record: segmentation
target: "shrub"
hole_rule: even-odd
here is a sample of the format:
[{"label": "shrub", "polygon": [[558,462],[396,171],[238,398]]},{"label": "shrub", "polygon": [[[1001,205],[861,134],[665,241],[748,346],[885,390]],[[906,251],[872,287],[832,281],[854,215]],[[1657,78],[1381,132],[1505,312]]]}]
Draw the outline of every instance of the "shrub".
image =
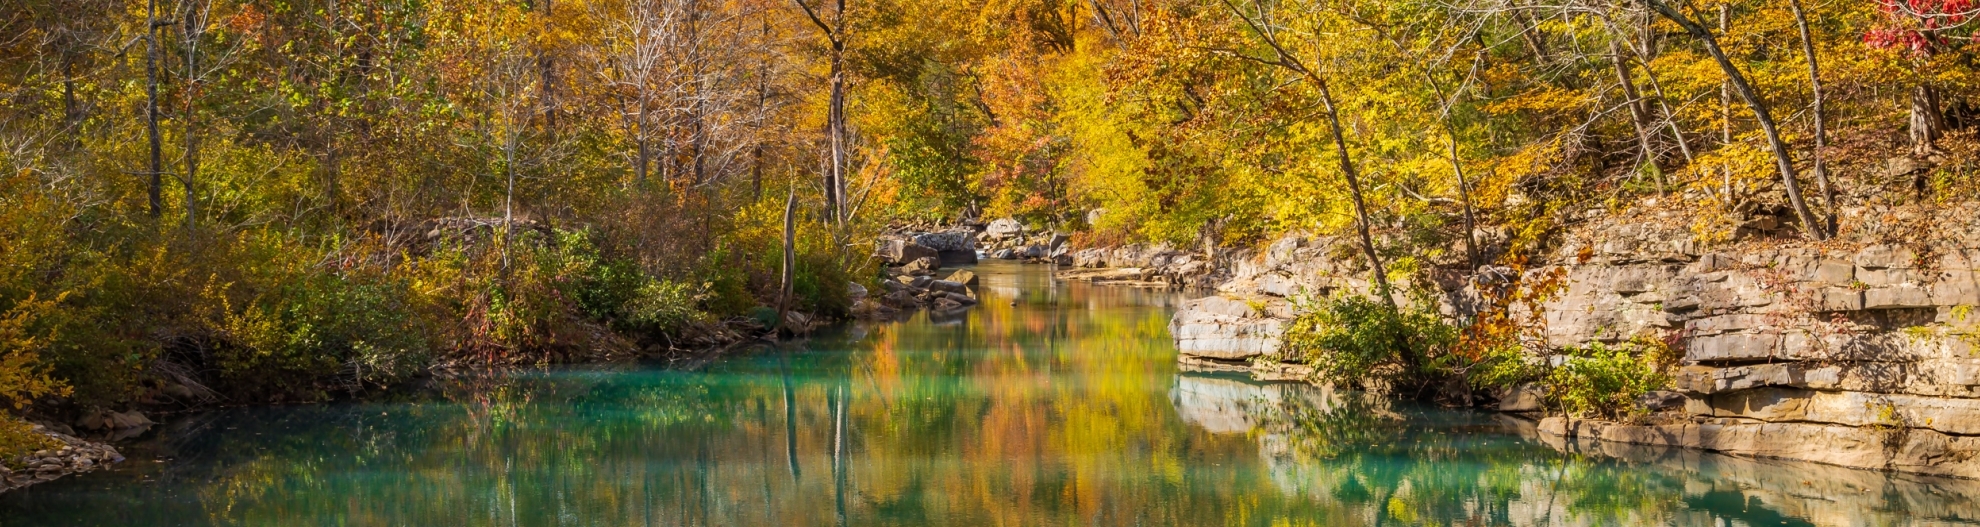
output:
[{"label": "shrub", "polygon": [[282,399],[318,400],[326,397],[333,386],[356,390],[366,384],[389,384],[425,367],[432,347],[427,325],[409,302],[405,282],[362,267],[334,264],[337,260],[306,256],[327,253],[298,245],[276,234],[252,233],[233,239],[216,239],[204,259],[212,270],[194,300],[196,347],[207,349],[224,385],[237,394]]},{"label": "shrub", "polygon": [[63,382],[50,376],[39,359],[39,352],[47,346],[52,337],[44,325],[36,324],[45,314],[57,308],[57,302],[38,299],[32,295],[4,313],[0,313],[0,402],[15,410],[21,409],[38,397],[50,395],[67,396],[71,389]]},{"label": "shrub", "polygon": [[39,351],[46,347],[51,337],[35,324],[42,314],[58,308],[57,301],[40,300],[31,296],[0,315],[0,404],[8,407],[0,410],[0,462],[8,462],[34,450],[59,447],[53,439],[33,431],[31,425],[8,414],[5,410],[19,410],[36,398],[49,395],[69,395],[70,389],[66,384],[50,376],[39,359]]},{"label": "shrub", "polygon": [[[1357,295],[1344,295],[1315,302],[1302,302],[1301,315],[1290,324],[1284,340],[1287,353],[1304,358],[1316,371],[1320,381],[1346,385],[1419,386],[1444,375],[1436,360],[1455,341],[1456,331],[1433,310],[1415,307],[1393,308],[1377,300]],[[1426,301],[1416,305],[1435,305]]]},{"label": "shrub", "polygon": [[1550,401],[1570,416],[1615,419],[1627,417],[1634,412],[1636,399],[1645,393],[1665,387],[1670,379],[1659,371],[1661,359],[1655,350],[1640,345],[1608,346],[1597,343],[1585,348],[1569,348],[1564,362],[1549,372],[1544,381]]}]

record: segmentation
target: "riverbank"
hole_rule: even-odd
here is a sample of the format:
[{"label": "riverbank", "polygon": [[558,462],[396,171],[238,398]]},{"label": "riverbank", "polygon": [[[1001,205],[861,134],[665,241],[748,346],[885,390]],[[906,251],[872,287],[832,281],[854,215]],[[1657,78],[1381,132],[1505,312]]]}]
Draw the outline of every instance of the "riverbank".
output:
[{"label": "riverbank", "polygon": [[[1524,339],[1522,361],[1543,373],[1617,349],[1642,358],[1648,386],[1609,393],[1567,394],[1540,382],[1476,394],[1476,404],[1551,420],[1541,433],[1833,464],[1855,468],[1980,478],[1980,427],[1980,358],[1976,358],[1980,274],[1980,203],[1885,207],[1845,210],[1841,237],[1816,244],[1755,227],[1733,241],[1707,244],[1651,199],[1635,208],[1594,216],[1562,235],[1562,243],[1521,270],[1489,266],[1471,271],[1449,261],[1395,281],[1399,290],[1419,289],[1432,294],[1400,297],[1407,309],[1431,309],[1455,325],[1496,316]],[[1185,302],[1168,325],[1184,366],[1205,371],[1243,371],[1259,379],[1315,379],[1310,357],[1286,348],[1287,331],[1308,312],[1300,302],[1373,294],[1364,266],[1339,239],[1292,233],[1261,249],[1227,248],[1215,259],[1159,247],[1073,248],[1087,266],[1067,276],[1179,283],[1211,281],[1214,293]],[[1565,396],[1620,398],[1617,414],[1561,417]],[[1214,261],[1211,268],[1176,265]]]},{"label": "riverbank", "polygon": [[[1972,484],[1645,447],[1577,446],[1521,431],[1495,414],[1356,394],[1302,383],[1260,383],[1239,375],[1186,373],[1163,326],[1188,292],[1056,280],[1048,266],[992,260],[976,266],[983,303],[954,319],[926,311],[891,322],[855,322],[774,346],[754,347],[688,368],[657,362],[543,366],[441,379],[415,394],[321,404],[230,408],[170,421],[122,451],[132,459],[115,468],[0,495],[0,514],[12,525],[266,524],[361,519],[371,523],[470,525],[553,524],[569,517],[602,524],[804,525],[1062,523],[1215,525],[1240,515],[1311,519],[1325,525],[1420,524],[1598,525],[1833,522],[1834,518],[1961,521],[1972,516]],[[1792,493],[1796,488],[1857,492],[1837,498]]]}]

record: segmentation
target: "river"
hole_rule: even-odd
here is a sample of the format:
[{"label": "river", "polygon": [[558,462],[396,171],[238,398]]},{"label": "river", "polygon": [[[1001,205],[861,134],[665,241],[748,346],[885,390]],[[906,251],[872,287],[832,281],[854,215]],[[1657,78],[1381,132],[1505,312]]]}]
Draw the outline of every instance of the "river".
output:
[{"label": "river", "polygon": [[219,410],[172,420],[123,450],[131,459],[115,468],[0,495],[0,525],[1220,525],[1831,525],[1980,524],[1980,484],[1619,445],[1548,444],[1523,423],[1488,413],[1405,404],[1297,384],[1262,384],[1236,376],[1180,372],[1164,326],[1183,293],[1053,282],[1046,267],[988,261],[979,267],[984,304],[960,316],[857,325],[797,343],[746,350],[690,368],[645,364],[563,367],[463,377],[367,402]]}]

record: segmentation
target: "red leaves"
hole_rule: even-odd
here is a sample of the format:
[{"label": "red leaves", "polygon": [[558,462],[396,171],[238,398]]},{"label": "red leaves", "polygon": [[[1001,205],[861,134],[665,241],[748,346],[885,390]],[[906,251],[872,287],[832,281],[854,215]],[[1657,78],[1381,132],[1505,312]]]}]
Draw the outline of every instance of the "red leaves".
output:
[{"label": "red leaves", "polygon": [[1902,50],[1916,56],[1926,56],[1951,46],[1951,39],[1959,36],[1955,32],[1963,32],[1967,23],[1980,13],[1980,8],[1976,8],[1975,0],[1873,0],[1879,4],[1890,24],[1865,31],[1863,42],[1871,48]]}]

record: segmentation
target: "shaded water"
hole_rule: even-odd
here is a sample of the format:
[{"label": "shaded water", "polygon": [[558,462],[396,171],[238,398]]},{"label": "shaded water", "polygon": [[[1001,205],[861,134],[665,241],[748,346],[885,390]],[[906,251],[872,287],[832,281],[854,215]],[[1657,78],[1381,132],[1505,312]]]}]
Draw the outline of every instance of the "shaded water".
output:
[{"label": "shaded water", "polygon": [[1980,483],[1892,477],[1865,471],[1609,445],[1547,445],[1517,423],[1490,414],[1393,403],[1301,385],[1255,383],[1236,377],[1179,372],[1164,326],[1179,296],[1162,292],[1053,283],[1044,267],[987,262],[981,268],[985,304],[958,318],[862,326],[785,348],[752,350],[687,372],[646,365],[560,368],[436,383],[432,389],[375,402],[222,411],[176,420],[124,451],[132,460],[113,469],[0,495],[0,525],[1042,525],[1613,525],[1891,525],[1980,522]]}]

